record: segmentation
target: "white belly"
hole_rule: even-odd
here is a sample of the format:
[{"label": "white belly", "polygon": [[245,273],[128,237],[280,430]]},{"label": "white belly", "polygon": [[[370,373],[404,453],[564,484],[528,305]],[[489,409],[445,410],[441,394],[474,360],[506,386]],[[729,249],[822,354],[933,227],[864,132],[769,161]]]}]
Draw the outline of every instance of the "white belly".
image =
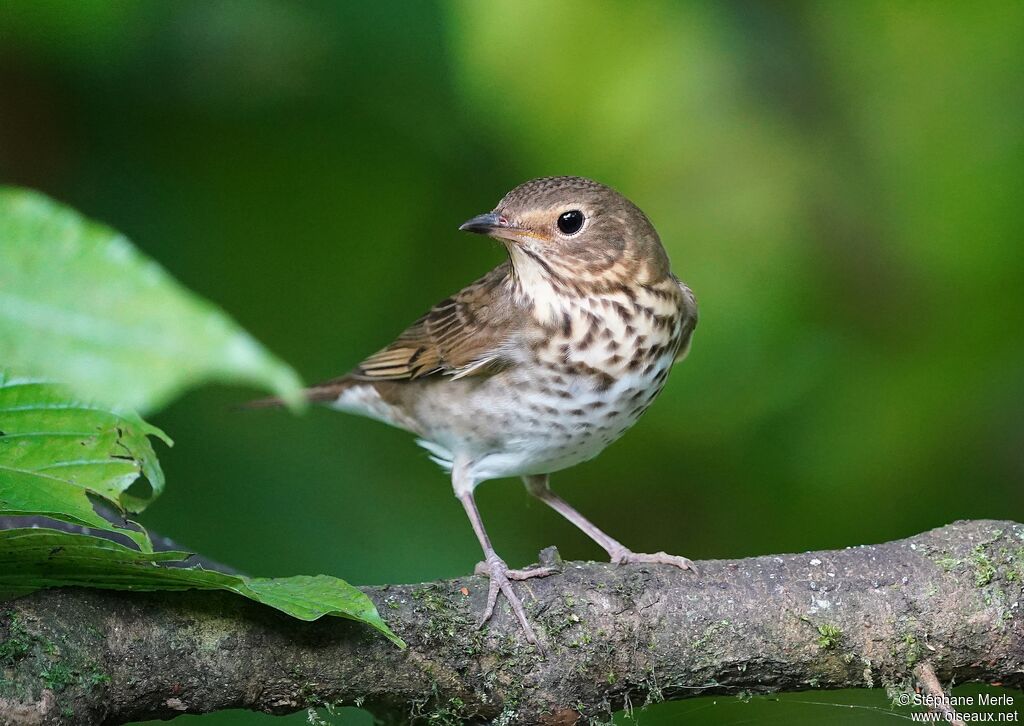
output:
[{"label": "white belly", "polygon": [[[461,397],[457,411],[447,405],[448,427],[432,427],[431,436],[418,442],[430,451],[435,461],[448,469],[456,458],[470,462],[469,472],[475,481],[526,475],[550,473],[573,466],[594,457],[632,426],[662,388],[665,378],[662,374],[672,363],[672,355],[666,355],[647,373],[626,373],[603,392],[583,378],[566,387],[543,390],[537,381],[516,380],[502,381],[499,375],[479,385],[469,396]],[[433,412],[446,407],[443,386],[437,386],[438,399],[423,401]]]}]

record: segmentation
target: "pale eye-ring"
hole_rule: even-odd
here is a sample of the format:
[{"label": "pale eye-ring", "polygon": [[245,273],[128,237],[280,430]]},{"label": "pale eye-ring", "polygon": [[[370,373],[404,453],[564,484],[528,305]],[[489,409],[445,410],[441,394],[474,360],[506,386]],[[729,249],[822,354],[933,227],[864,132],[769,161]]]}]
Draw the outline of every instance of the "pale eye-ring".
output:
[{"label": "pale eye-ring", "polygon": [[585,221],[585,216],[583,212],[577,209],[573,209],[560,214],[557,220],[557,225],[558,229],[563,235],[570,236],[577,234],[582,228]]}]

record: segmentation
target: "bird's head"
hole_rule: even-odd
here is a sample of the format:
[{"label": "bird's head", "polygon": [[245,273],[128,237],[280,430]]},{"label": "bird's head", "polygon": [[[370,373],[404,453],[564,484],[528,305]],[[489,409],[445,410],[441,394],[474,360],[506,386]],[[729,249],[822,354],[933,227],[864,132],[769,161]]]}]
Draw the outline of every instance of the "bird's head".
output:
[{"label": "bird's head", "polygon": [[657,282],[669,273],[668,260],[657,233],[644,213],[631,202],[613,189],[583,177],[547,177],[533,180],[515,187],[498,204],[493,211],[476,216],[463,224],[461,230],[487,235],[503,242],[508,250],[515,274],[529,295],[531,286],[554,286],[557,292],[587,294],[593,289],[623,284]]}]

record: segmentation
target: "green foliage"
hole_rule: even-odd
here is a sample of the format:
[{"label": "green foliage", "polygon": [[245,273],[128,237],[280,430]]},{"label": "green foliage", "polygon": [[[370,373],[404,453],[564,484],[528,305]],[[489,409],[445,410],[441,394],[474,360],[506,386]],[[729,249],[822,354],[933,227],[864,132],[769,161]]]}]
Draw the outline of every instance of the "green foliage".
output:
[{"label": "green foliage", "polygon": [[74,680],[74,673],[65,665],[61,663],[54,663],[39,673],[41,679],[47,688],[57,692],[61,691]]},{"label": "green foliage", "polygon": [[358,589],[339,579],[326,576],[300,576],[280,578],[252,578],[226,574],[197,567],[169,567],[167,563],[184,563],[190,555],[184,552],[144,553],[105,539],[44,529],[0,530],[0,593],[10,596],[23,595],[44,587],[73,585],[106,589],[127,589],[137,591],[202,589],[230,591],[277,609],[299,619],[311,621],[326,615],[337,615],[361,621],[374,627],[398,645],[405,645],[382,621],[371,601]]},{"label": "green foliage", "polygon": [[842,630],[831,624],[826,623],[817,626],[817,630],[819,634],[817,641],[820,648],[824,650],[828,650],[836,648],[842,640],[843,636]]},{"label": "green foliage", "polygon": [[997,569],[995,565],[989,557],[984,546],[979,544],[972,551],[970,559],[975,571],[975,583],[979,588],[988,585],[993,579],[997,573]]},{"label": "green foliage", "polygon": [[7,625],[8,629],[8,637],[0,642],[0,666],[7,666],[22,658],[31,650],[31,636],[16,616],[10,619]]},{"label": "green foliage", "polygon": [[[293,404],[300,402],[301,386],[292,370],[275,359],[220,311],[188,292],[120,236],[33,192],[0,188],[0,346],[10,370],[0,370],[0,517],[39,516],[124,536],[139,549],[95,536],[47,529],[0,529],[0,597],[22,596],[40,588],[71,585],[124,590],[227,590],[306,621],[332,614],[368,623],[401,647],[405,644],[386,627],[371,601],[356,588],[334,577],[248,578],[182,565],[190,555],[182,552],[156,552],[141,525],[97,512],[93,502],[101,501],[118,514],[140,511],[164,489],[164,476],[149,438],[171,439],[135,414],[133,407],[152,409],[189,385],[212,379],[254,383],[266,386]],[[57,665],[40,675],[49,688],[61,690],[73,674]],[[17,638],[3,645],[0,660],[16,659],[22,652]],[[142,475],[149,490],[137,491]]]},{"label": "green foliage", "polygon": [[[45,516],[74,524],[124,534],[145,552],[151,549],[148,538],[138,525],[112,523],[95,511],[89,496],[102,498],[116,510],[139,511],[163,489],[164,477],[147,436],[156,435],[170,442],[162,432],[130,413],[119,413],[102,406],[79,403],[60,385],[29,379],[9,378],[0,370],[0,516],[34,515]],[[128,494],[128,488],[144,473],[150,486],[150,495]]]},{"label": "green foliage", "polygon": [[[102,406],[82,403],[71,397],[63,386],[38,380],[7,378],[0,370],[0,409],[4,423],[0,438],[0,460],[11,468],[46,475],[91,490],[131,511],[139,512],[163,490],[164,476],[147,436],[157,436],[170,446],[171,441],[163,432],[131,413],[114,411]],[[147,496],[129,494],[127,489],[143,474],[152,488]]]},{"label": "green foliage", "polygon": [[124,237],[33,191],[0,187],[0,331],[0,348],[5,354],[4,365],[17,375],[41,376],[65,382],[80,396],[138,410],[153,410],[188,387],[207,380],[244,382],[267,387],[295,406],[301,405],[300,382],[293,370],[276,359],[219,309],[186,290],[155,263],[138,252]]}]

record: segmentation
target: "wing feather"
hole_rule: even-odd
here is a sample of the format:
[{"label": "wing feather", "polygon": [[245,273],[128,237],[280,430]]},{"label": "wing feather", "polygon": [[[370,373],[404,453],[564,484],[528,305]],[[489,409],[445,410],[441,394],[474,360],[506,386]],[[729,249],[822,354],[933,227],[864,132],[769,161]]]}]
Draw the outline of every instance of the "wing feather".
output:
[{"label": "wing feather", "polygon": [[507,340],[515,332],[517,317],[505,293],[509,273],[507,262],[452,296],[440,302],[403,332],[394,342],[363,361],[348,377],[357,380],[412,380],[438,374],[455,378],[486,373],[501,365]]}]

